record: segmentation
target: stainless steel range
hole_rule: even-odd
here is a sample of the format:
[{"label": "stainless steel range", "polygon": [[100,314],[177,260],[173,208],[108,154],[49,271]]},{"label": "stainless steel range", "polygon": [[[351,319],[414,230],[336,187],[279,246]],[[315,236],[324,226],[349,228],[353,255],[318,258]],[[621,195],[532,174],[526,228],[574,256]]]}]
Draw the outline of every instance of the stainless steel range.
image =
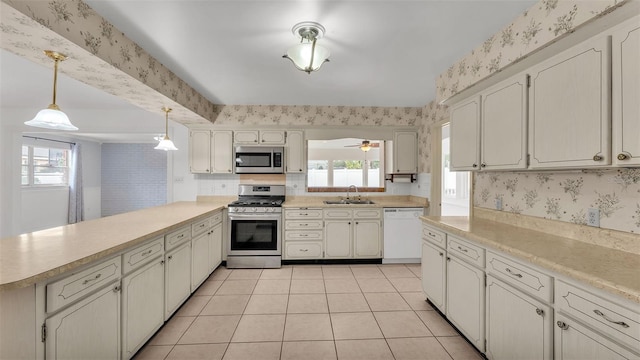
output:
[{"label": "stainless steel range", "polygon": [[285,199],[285,185],[239,185],[239,196],[238,200],[228,205],[229,235],[227,246],[227,268],[281,268],[282,239],[281,241],[282,210],[281,206]]}]

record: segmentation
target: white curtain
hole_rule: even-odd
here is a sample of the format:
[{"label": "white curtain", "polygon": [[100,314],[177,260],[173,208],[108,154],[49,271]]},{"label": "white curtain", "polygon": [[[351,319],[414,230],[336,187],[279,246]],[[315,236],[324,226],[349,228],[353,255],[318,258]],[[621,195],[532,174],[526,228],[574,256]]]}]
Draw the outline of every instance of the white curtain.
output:
[{"label": "white curtain", "polygon": [[69,195],[68,218],[68,223],[73,224],[84,220],[84,214],[82,172],[82,167],[80,145],[78,144],[73,144],[71,151],[72,152],[69,179]]}]

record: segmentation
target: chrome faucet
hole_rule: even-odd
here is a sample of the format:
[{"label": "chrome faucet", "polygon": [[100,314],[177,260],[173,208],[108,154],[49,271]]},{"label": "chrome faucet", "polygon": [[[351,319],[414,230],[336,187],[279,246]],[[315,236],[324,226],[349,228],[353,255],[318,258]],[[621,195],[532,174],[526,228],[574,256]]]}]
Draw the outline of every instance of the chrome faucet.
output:
[{"label": "chrome faucet", "polygon": [[349,200],[350,198],[350,192],[351,188],[354,188],[356,193],[356,196],[357,194],[359,198],[358,191],[358,190],[357,186],[353,185],[351,185],[348,187],[347,194],[347,198],[345,199]]}]

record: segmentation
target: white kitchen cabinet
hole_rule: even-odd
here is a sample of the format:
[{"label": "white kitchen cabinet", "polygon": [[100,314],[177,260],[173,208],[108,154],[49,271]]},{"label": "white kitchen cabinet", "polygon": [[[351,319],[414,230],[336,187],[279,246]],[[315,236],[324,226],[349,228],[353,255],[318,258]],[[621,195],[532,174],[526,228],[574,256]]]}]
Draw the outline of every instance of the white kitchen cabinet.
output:
[{"label": "white kitchen cabinet", "polygon": [[159,258],[154,261],[124,277],[122,281],[122,317],[123,321],[122,334],[122,359],[130,359],[140,348],[164,323],[164,258]]},{"label": "white kitchen cabinet", "polygon": [[232,173],[233,169],[233,135],[232,131],[211,131],[211,173]]},{"label": "white kitchen cabinet", "polygon": [[529,134],[530,168],[538,169],[555,168],[585,168],[611,165],[610,72],[610,44],[608,36],[601,36],[588,40],[541,63],[530,69],[531,88],[529,90]]},{"label": "white kitchen cabinet", "polygon": [[193,238],[191,248],[192,253],[191,264],[191,292],[195,291],[206,278],[209,274],[209,256],[210,258],[209,249],[210,237],[208,231],[202,234]]},{"label": "white kitchen cabinet", "polygon": [[446,304],[445,300],[446,290],[446,251],[423,239],[422,244],[422,260],[421,264],[422,280],[422,285],[423,291],[432,304],[438,308],[443,314],[446,310]]},{"label": "white kitchen cabinet", "polygon": [[450,161],[451,169],[456,171],[465,170],[478,170],[480,163],[480,155],[479,151],[480,145],[480,96],[475,96],[453,106],[450,111]]},{"label": "white kitchen cabinet", "polygon": [[190,173],[231,173],[233,168],[233,133],[228,131],[190,130],[189,153]]},{"label": "white kitchen cabinet", "polygon": [[612,85],[613,157],[614,164],[621,166],[640,166],[640,107],[640,59],[640,17],[634,17],[615,29],[612,35]]},{"label": "white kitchen cabinet", "polygon": [[285,131],[281,130],[259,130],[260,145],[284,145],[286,140]]},{"label": "white kitchen cabinet", "polygon": [[485,328],[485,300],[484,271],[448,253],[446,275],[447,275],[446,298],[446,314],[448,318],[467,338],[472,344],[482,352],[484,352]]},{"label": "white kitchen cabinet", "polygon": [[552,345],[553,337],[553,314],[549,306],[517,290],[490,275],[487,277],[486,300],[486,336],[487,340],[486,355],[490,360],[501,360],[534,359],[548,360],[553,359],[553,349]]},{"label": "white kitchen cabinet", "polygon": [[323,258],[323,247],[324,233],[323,210],[319,208],[294,208],[292,209],[285,209],[284,214],[283,239],[284,237],[283,256],[284,259],[319,259]]},{"label": "white kitchen cabinet", "polygon": [[555,319],[557,327],[554,333],[555,360],[581,360],[585,359],[600,360],[623,360],[640,359],[640,354],[634,353],[596,332],[567,316],[556,313]]},{"label": "white kitchen cabinet", "polygon": [[305,173],[307,166],[305,152],[306,154],[306,149],[304,137],[304,132],[299,130],[286,131],[286,162],[285,173]]},{"label": "white kitchen cabinet", "polygon": [[117,282],[74,304],[60,312],[46,319],[45,355],[47,359],[116,359],[120,358],[120,283]]},{"label": "white kitchen cabinet", "polygon": [[353,230],[354,258],[382,258],[381,225],[381,220],[365,219],[361,220],[356,218]]},{"label": "white kitchen cabinet", "polygon": [[333,219],[325,221],[325,254],[326,258],[348,258],[352,257],[351,247],[352,229],[352,220],[341,220]]},{"label": "white kitchen cabinet", "polygon": [[386,152],[386,174],[413,174],[417,173],[418,155],[418,143],[417,132],[413,131],[395,131],[393,141],[385,150]]},{"label": "white kitchen cabinet", "polygon": [[222,262],[222,246],[223,238],[222,223],[218,223],[212,227],[209,233],[209,273],[213,272]]},{"label": "white kitchen cabinet", "polygon": [[517,75],[481,93],[480,150],[480,169],[487,170],[526,169],[527,165],[527,98],[528,92],[527,75]]},{"label": "white kitchen cabinet", "polygon": [[165,319],[166,321],[188,297],[191,293],[191,241],[188,242],[165,254]]},{"label": "white kitchen cabinet", "polygon": [[236,130],[233,134],[233,140],[234,144],[242,144],[259,145],[259,130]]}]

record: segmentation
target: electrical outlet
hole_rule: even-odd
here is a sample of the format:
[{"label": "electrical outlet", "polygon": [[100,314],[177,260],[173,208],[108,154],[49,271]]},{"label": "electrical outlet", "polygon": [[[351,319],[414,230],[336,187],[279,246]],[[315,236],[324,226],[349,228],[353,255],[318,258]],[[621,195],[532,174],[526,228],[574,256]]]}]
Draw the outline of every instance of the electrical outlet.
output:
[{"label": "electrical outlet", "polygon": [[495,203],[496,210],[500,210],[501,211],[503,209],[502,198],[496,198]]},{"label": "electrical outlet", "polygon": [[600,213],[599,209],[595,208],[590,208],[588,209],[587,218],[587,225],[595,227],[599,227],[600,225]]}]

